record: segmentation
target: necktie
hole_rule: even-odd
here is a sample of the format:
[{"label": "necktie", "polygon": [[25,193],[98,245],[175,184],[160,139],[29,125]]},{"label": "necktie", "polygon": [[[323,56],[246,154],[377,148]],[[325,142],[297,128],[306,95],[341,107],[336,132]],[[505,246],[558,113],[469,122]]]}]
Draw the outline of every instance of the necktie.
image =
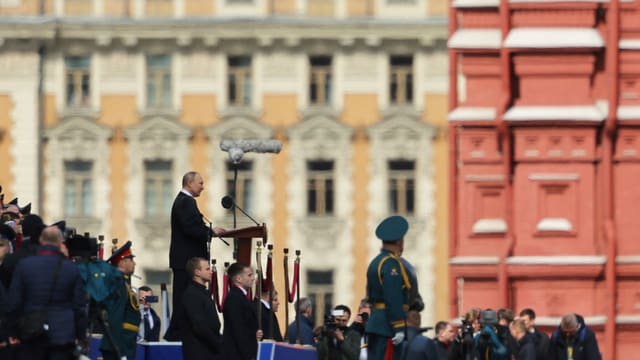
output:
[{"label": "necktie", "polygon": [[149,318],[149,313],[150,312],[146,311],[144,313],[144,318],[145,334],[146,334],[150,333],[151,329]]}]

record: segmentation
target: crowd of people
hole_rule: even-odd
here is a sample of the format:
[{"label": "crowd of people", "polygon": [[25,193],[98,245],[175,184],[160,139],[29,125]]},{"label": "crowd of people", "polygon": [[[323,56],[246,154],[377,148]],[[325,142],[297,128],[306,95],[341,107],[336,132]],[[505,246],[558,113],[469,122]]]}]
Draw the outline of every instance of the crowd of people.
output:
[{"label": "crowd of people", "polygon": [[[471,309],[459,324],[442,321],[435,324],[435,337],[429,338],[423,334],[431,328],[422,327],[420,313],[424,308],[414,267],[402,255],[408,223],[402,216],[392,216],[382,221],[376,229],[376,235],[382,242],[381,251],[370,263],[367,273],[367,296],[361,302],[355,315],[347,305],[336,305],[317,327],[312,319],[313,305],[309,298],[299,298],[295,304],[296,316],[282,335],[276,314],[280,304],[277,291],[271,282],[261,282],[261,294],[251,295],[257,280],[252,265],[237,262],[226,268],[230,288],[219,310],[208,288],[212,279],[209,251],[209,240],[226,230],[205,223],[195,200],[204,189],[203,177],[196,172],[187,172],[182,179],[182,186],[171,209],[171,237],[169,265],[173,272],[173,313],[163,339],[182,342],[183,359],[224,359],[253,360],[257,358],[258,342],[269,340],[316,347],[319,360],[406,360],[422,359],[435,360],[601,360],[596,336],[579,314],[566,314],[551,336],[536,329],[534,309],[523,309],[516,318],[511,310]],[[142,286],[135,291],[130,283],[136,264],[131,241],[116,249],[106,261],[97,260],[97,249],[75,245],[64,222],[48,225],[37,215],[30,213],[30,206],[19,207],[17,199],[0,208],[0,359],[59,360],[74,359],[88,348],[89,333],[102,333],[100,350],[104,359],[134,359],[137,341],[160,341],[161,320],[150,305],[158,300],[149,286]],[[90,239],[80,237],[82,245]],[[217,310],[222,313],[222,324]]]}]

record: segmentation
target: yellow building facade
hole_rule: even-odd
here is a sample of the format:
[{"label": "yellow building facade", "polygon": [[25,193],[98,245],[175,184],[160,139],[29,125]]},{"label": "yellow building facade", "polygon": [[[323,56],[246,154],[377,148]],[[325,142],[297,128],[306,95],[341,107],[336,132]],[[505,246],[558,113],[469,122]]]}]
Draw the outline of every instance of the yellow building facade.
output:
[{"label": "yellow building facade", "polygon": [[[379,221],[392,213],[406,214],[411,224],[404,255],[415,265],[426,306],[422,319],[425,326],[447,317],[448,301],[448,194],[446,5],[445,1],[414,0],[2,0],[0,4],[0,178],[6,197],[30,201],[47,222],[64,219],[79,231],[133,242],[137,258],[138,285],[169,282],[168,253],[170,227],[168,216],[183,173],[192,169],[204,174],[206,190],[198,200],[200,209],[218,226],[233,227],[230,212],[220,206],[220,198],[232,191],[234,173],[237,169],[236,200],[252,217],[267,224],[274,251],[275,283],[283,295],[282,249],[302,250],[301,294],[312,297],[318,309],[342,303],[355,308],[365,293],[365,273],[369,261],[381,247],[373,232]],[[236,170],[218,144],[224,139],[278,139],[284,144],[280,154],[246,154]],[[214,239],[212,252],[219,264],[232,260],[231,249]],[[249,226],[252,222],[238,213],[238,226]]]}]

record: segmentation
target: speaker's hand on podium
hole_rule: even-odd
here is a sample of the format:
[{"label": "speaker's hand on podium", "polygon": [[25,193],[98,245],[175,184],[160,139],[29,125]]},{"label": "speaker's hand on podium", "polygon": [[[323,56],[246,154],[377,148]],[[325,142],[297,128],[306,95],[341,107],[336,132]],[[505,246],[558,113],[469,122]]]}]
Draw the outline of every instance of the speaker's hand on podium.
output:
[{"label": "speaker's hand on podium", "polygon": [[214,227],[213,229],[213,233],[214,232],[212,236],[218,236],[223,233],[227,231],[225,228],[221,227]]}]

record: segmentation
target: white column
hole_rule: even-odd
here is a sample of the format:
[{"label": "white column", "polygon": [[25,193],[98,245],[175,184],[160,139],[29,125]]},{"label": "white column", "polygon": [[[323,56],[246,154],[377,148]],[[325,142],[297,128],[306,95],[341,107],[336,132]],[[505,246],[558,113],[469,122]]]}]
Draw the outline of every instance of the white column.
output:
[{"label": "white column", "polygon": [[134,4],[133,13],[133,17],[136,18],[140,18],[145,16],[145,0],[133,0]]},{"label": "white column", "polygon": [[93,0],[93,15],[97,17],[101,17],[104,16],[105,11],[104,7],[105,5],[104,0]]},{"label": "white column", "polygon": [[58,17],[63,16],[64,14],[64,0],[54,0],[54,15]]},{"label": "white column", "polygon": [[[185,5],[184,0],[174,0],[173,3],[174,10],[173,11],[174,17],[179,18],[180,18],[184,17],[184,13]],[[199,1],[203,1],[205,0],[201,0]]]},{"label": "white column", "polygon": [[347,0],[334,0],[335,2],[335,13],[334,15],[338,18],[342,19],[347,17]]}]

